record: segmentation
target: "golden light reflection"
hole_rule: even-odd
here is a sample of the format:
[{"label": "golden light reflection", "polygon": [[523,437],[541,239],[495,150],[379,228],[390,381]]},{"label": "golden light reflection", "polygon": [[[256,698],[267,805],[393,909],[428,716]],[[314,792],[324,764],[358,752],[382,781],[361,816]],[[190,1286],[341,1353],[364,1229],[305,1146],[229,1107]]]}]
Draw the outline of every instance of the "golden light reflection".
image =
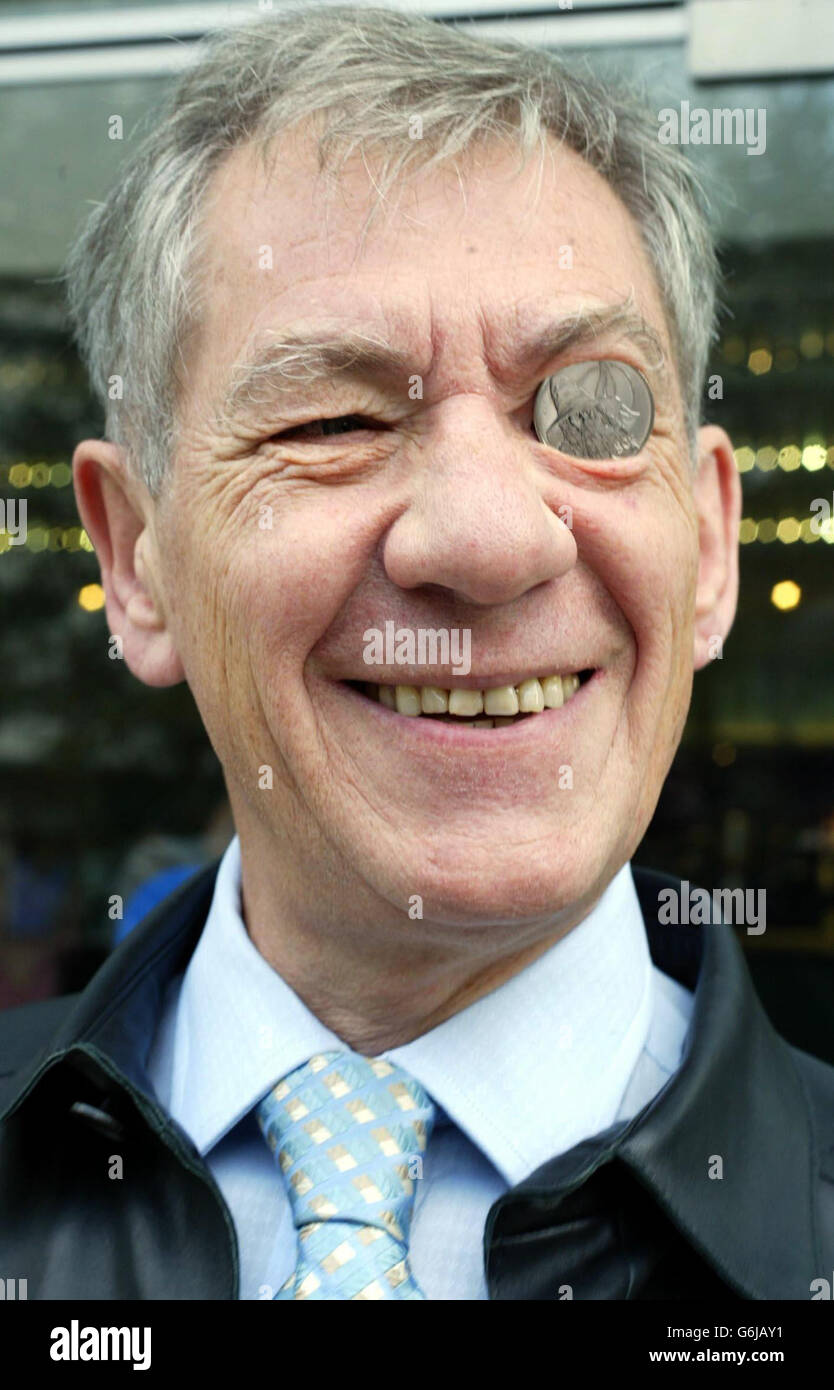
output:
[{"label": "golden light reflection", "polygon": [[771,601],[775,607],[781,611],[788,611],[797,607],[800,602],[802,592],[800,586],[791,580],[784,580],[774,585],[771,591]]},{"label": "golden light reflection", "polygon": [[86,611],[91,612],[98,611],[104,607],[105,599],[103,588],[96,582],[82,587],[77,596],[78,605]]}]

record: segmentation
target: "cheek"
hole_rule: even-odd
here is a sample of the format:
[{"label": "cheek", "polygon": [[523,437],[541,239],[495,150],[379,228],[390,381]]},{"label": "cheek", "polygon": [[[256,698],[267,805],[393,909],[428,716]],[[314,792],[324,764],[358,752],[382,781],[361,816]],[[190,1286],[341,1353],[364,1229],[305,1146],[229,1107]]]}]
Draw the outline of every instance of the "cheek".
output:
[{"label": "cheek", "polygon": [[331,507],[295,510],[250,538],[233,563],[235,581],[253,642],[260,641],[275,666],[299,668],[319,640],[328,632],[370,563],[367,548],[356,539],[346,516],[334,515]]},{"label": "cheek", "polygon": [[613,552],[611,587],[634,631],[640,649],[658,653],[665,649],[672,655],[683,642],[690,639],[698,565],[697,545],[691,528],[681,516],[659,514],[649,526],[643,522],[633,541]]},{"label": "cheek", "polygon": [[[313,647],[329,631],[368,569],[374,544],[365,509],[351,506],[348,500],[319,493],[269,502],[262,493],[244,517],[224,518],[221,523],[193,529],[193,539],[181,536],[180,591],[176,611],[193,662],[209,669],[233,654],[239,664],[245,653],[244,669],[270,687],[291,674],[296,676]],[[281,698],[288,698],[290,687],[286,685]]]},{"label": "cheek", "polygon": [[237,637],[246,630],[247,594],[243,561],[249,547],[248,531],[222,517],[215,507],[194,505],[193,500],[181,495],[170,504],[160,552],[166,556],[165,579],[169,623],[191,687],[199,702],[199,693],[224,684],[234,668],[232,658]]},{"label": "cheek", "polygon": [[325,636],[330,648],[341,618],[354,607],[356,592],[368,584],[376,569],[374,559],[379,540],[389,522],[390,500],[383,490],[347,486],[341,489],[309,488],[289,496],[270,513],[271,529],[257,529],[241,562],[242,583],[249,596],[250,606],[270,626],[270,647],[281,645],[283,659],[300,665]]}]

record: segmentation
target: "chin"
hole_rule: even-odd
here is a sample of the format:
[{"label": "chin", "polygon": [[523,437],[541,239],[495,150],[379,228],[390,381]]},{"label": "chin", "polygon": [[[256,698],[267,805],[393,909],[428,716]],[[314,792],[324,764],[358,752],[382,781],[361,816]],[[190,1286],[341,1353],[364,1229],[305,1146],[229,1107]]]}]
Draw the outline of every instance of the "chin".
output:
[{"label": "chin", "polygon": [[386,893],[390,900],[407,906],[417,894],[422,900],[422,919],[451,924],[513,924],[548,919],[559,913],[574,910],[578,904],[595,895],[605,877],[607,857],[598,844],[590,854],[588,846],[572,850],[569,844],[520,848],[507,845],[501,850],[492,843],[480,847],[470,843],[456,854],[452,850],[415,863],[411,871],[400,861],[397,874],[398,887]]}]

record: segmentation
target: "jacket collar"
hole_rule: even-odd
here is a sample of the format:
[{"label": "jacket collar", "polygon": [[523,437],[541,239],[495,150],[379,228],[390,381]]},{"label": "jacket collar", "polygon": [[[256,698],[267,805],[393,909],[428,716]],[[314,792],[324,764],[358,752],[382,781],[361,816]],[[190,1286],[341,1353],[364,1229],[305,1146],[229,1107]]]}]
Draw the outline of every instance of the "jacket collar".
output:
[{"label": "jacket collar", "polygon": [[642,1112],[549,1162],[494,1205],[487,1228],[487,1244],[504,1209],[529,1199],[554,1210],[565,1195],[577,1190],[600,1166],[614,1159],[624,1164],[680,1232],[726,1284],[746,1299],[808,1299],[810,1281],[820,1269],[816,1240],[812,1157],[815,1147],[811,1113],[790,1047],[773,1029],[755,993],[743,953],[730,927],[716,920],[704,926],[677,926],[658,923],[658,893],[665,889],[681,890],[679,880],[635,867],[634,875],[654,963],[695,992],[694,1008],[681,1067]]},{"label": "jacket collar", "polygon": [[[550,1161],[500,1199],[492,1209],[489,1231],[502,1207],[526,1195],[555,1202],[609,1158],[621,1160],[693,1246],[730,1286],[749,1299],[808,1299],[809,1280],[817,1269],[810,1153],[814,1151],[810,1112],[789,1046],[773,1029],[754,991],[742,951],[728,925],[675,926],[658,923],[659,891],[681,888],[677,879],[635,867],[634,874],[654,964],[696,992],[693,1014],[682,1066],[650,1104],[632,1119]],[[187,963],[204,927],[218,866],[216,862],[192,878],[156,909],[116,949],[75,1000],[44,1048],[7,1082],[7,1094],[0,1093],[0,1120],[19,1107],[49,1068],[78,1051],[98,1059],[157,1106],[145,1066],[167,984]],[[708,1166],[720,1158],[724,1176],[710,1178]]]},{"label": "jacket collar", "polygon": [[[702,943],[691,1030],[682,1067],[670,1081],[662,1102],[649,1107],[643,1123],[631,1126],[620,1155],[675,1222],[727,1280],[748,1298],[808,1299],[810,1281],[818,1269],[811,1157],[815,1148],[811,1114],[790,1046],[776,1033],[755,992],[741,947],[729,926],[715,922],[695,930]],[[676,959],[684,957],[693,927],[658,925],[658,890],[680,882],[653,874],[644,880],[644,915],[649,922],[650,947],[659,967],[673,973]],[[722,1159],[723,1177],[709,1177],[707,1167],[714,1157]]]},{"label": "jacket collar", "polygon": [[[642,1123],[631,1126],[619,1155],[678,1226],[731,1284],[747,1297],[758,1299],[808,1299],[810,1281],[818,1270],[811,1160],[815,1145],[808,1104],[789,1044],[776,1033],[756,995],[740,945],[729,926],[713,921],[699,931],[703,945],[690,1034],[683,1065],[669,1083],[662,1104],[651,1105]],[[657,890],[655,886],[650,946],[660,968],[675,949],[669,926],[657,925]],[[708,1165],[721,1158],[723,1177],[708,1177]],[[672,933],[692,934],[693,927],[676,927]]]}]

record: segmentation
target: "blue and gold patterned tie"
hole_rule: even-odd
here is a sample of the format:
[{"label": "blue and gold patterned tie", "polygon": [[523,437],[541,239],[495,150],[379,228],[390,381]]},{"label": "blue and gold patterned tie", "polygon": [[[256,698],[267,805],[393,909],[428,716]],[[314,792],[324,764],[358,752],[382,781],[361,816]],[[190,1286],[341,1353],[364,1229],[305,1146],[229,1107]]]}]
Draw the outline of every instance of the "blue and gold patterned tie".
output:
[{"label": "blue and gold patterned tie", "polygon": [[425,1299],[409,1266],[408,1245],[416,1179],[421,1173],[421,1155],[429,1140],[435,1117],[435,1107],[419,1082],[389,1061],[346,1051],[318,1054],[284,1078],[256,1108],[258,1122],[286,1182],[298,1235],[297,1268],[275,1297],[279,1299]]}]

